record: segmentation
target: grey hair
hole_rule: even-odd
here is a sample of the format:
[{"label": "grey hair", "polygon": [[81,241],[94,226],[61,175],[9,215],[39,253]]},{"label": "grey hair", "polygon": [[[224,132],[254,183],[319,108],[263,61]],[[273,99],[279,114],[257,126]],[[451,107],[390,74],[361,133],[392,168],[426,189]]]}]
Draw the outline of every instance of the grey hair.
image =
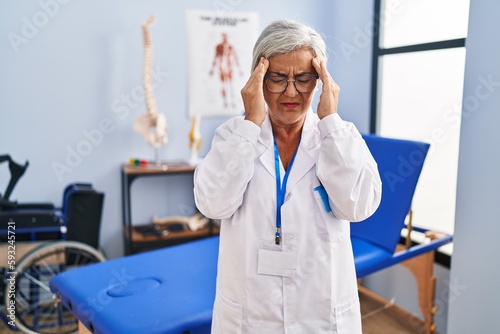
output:
[{"label": "grey hair", "polygon": [[310,48],[314,56],[323,61],[327,61],[326,47],[325,42],[318,32],[309,26],[290,20],[285,19],[274,21],[265,28],[257,40],[253,50],[252,72],[256,68],[261,57],[270,58],[276,55],[283,54],[296,50],[306,48]]}]

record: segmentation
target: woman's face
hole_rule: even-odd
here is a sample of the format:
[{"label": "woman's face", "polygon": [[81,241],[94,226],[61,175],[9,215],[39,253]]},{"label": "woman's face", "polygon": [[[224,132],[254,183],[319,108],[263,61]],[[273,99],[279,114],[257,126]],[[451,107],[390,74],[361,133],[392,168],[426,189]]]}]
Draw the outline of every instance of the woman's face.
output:
[{"label": "woman's face", "polygon": [[[267,87],[265,83],[263,88],[264,94],[264,98],[269,108],[270,117],[274,125],[292,125],[298,122],[302,122],[313,99],[315,89],[307,93],[299,93],[296,89],[293,81],[289,81],[286,90],[282,93],[272,93]],[[274,56],[269,59],[269,67],[267,71],[266,76],[280,75],[285,77],[289,80],[294,80],[298,75],[305,74],[317,74],[312,64],[313,54],[310,49],[300,49],[287,53]]]}]

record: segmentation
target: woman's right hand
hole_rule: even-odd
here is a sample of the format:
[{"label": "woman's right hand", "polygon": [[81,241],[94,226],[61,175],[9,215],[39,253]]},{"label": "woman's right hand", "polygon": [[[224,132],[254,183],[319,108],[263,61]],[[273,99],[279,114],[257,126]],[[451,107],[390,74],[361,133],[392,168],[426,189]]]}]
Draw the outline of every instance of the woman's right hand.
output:
[{"label": "woman's right hand", "polygon": [[259,126],[263,123],[266,117],[266,111],[263,90],[263,80],[269,66],[269,61],[263,57],[261,57],[260,61],[248,80],[245,86],[242,88],[241,93],[245,110],[245,119],[253,122]]}]

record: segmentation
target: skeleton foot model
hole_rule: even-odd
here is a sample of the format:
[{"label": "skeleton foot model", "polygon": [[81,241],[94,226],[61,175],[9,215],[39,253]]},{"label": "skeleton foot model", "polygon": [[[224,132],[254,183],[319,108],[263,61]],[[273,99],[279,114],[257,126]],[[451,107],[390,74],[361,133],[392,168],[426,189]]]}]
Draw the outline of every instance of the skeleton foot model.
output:
[{"label": "skeleton foot model", "polygon": [[202,137],[199,128],[200,117],[199,116],[195,116],[192,121],[192,126],[189,135],[189,143],[191,155],[190,160],[190,164],[195,165],[199,162],[198,152],[201,147],[202,143]]}]

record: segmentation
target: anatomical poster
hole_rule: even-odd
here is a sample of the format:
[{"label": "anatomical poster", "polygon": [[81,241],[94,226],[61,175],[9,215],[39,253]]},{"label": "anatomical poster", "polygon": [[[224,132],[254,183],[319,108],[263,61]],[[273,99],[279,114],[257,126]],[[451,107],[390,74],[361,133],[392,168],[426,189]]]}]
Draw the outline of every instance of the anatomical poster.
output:
[{"label": "anatomical poster", "polygon": [[259,31],[258,14],[250,12],[220,11],[186,11],[188,59],[188,108],[190,117],[198,116],[206,117],[243,115],[244,111],[240,92],[250,75],[253,47],[258,36]]}]

